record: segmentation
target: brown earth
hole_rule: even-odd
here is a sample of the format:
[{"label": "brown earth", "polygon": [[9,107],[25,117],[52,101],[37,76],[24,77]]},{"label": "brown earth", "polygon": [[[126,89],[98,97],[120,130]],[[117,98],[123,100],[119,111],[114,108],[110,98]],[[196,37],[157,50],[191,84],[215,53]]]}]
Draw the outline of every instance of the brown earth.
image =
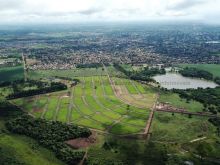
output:
[{"label": "brown earth", "polygon": [[97,142],[96,135],[97,134],[93,132],[91,136],[87,138],[78,138],[66,141],[66,144],[70,145],[71,147],[75,149],[86,148],[93,144]]},{"label": "brown earth", "polygon": [[43,109],[38,108],[34,108],[33,111],[34,112],[43,112]]}]

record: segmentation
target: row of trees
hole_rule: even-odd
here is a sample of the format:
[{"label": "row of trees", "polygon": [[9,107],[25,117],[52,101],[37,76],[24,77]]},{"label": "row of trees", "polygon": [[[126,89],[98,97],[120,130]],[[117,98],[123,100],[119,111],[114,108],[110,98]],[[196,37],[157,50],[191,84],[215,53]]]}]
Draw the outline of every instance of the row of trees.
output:
[{"label": "row of trees", "polygon": [[19,91],[13,91],[15,92],[7,96],[7,99],[13,99],[23,97],[27,97],[35,95],[43,94],[47,93],[52,92],[63,90],[66,90],[67,88],[67,86],[66,85],[59,82],[53,82],[49,85],[51,86],[45,86],[47,87],[43,86],[41,89],[41,87],[36,89]]},{"label": "row of trees", "polygon": [[128,77],[133,80],[148,81],[146,82],[153,81],[154,81],[151,77],[156,75],[159,74],[164,74],[166,73],[164,69],[153,68],[149,68],[147,67],[142,70],[138,71],[129,71],[123,68],[120,64],[114,63],[114,67],[119,71],[123,73]]},{"label": "row of trees", "polygon": [[64,80],[73,81],[79,83],[81,81],[79,79],[67,77],[57,76],[54,77],[60,79]]},{"label": "row of trees", "polygon": [[91,135],[91,131],[89,129],[85,128],[81,128],[75,125],[68,125],[61,122],[55,121],[49,121],[42,119],[36,119],[28,115],[21,115],[23,116],[13,119],[6,123],[6,126],[8,130],[14,133],[25,135],[31,137],[36,140],[42,145],[47,148],[51,150],[56,154],[57,158],[61,159],[63,161],[68,164],[76,164],[83,158],[84,154],[84,152],[80,151],[76,151],[71,148],[66,144],[64,142],[70,139],[79,138],[79,137],[83,137],[87,138]]},{"label": "row of trees", "polygon": [[214,78],[213,74],[207,71],[198,69],[196,68],[191,67],[188,67],[184,68],[185,69],[179,71],[179,73],[186,77],[191,77],[202,78],[204,79],[213,81],[220,85],[220,77],[216,77]]},{"label": "row of trees", "polygon": [[[97,68],[102,67],[102,63],[90,63],[88,64],[77,64],[76,67],[79,68]],[[111,64],[105,63],[105,66],[109,66]]]}]

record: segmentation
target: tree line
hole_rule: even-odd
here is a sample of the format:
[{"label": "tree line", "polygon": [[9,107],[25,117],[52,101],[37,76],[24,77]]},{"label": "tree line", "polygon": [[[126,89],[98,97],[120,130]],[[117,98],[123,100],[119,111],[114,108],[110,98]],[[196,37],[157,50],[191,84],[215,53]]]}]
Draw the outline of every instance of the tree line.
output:
[{"label": "tree line", "polygon": [[[102,67],[102,63],[89,63],[87,64],[78,64],[77,63],[76,68],[97,68]],[[105,66],[109,66],[111,64],[105,63]]]},{"label": "tree line", "polygon": [[190,77],[201,78],[208,80],[214,81],[216,83],[220,85],[220,77],[214,77],[213,74],[207,71],[198,69],[196,68],[191,67],[188,67],[184,68],[185,69],[179,71],[180,74],[186,77]]},{"label": "tree line", "polygon": [[35,89],[27,90],[19,91],[15,91],[14,89],[14,93],[8,95],[7,98],[8,99],[14,99],[22,97],[26,97],[42,94],[53,92],[64,90],[68,89],[66,85],[59,82],[53,82],[49,85],[51,86],[46,86],[45,88],[45,86]]}]

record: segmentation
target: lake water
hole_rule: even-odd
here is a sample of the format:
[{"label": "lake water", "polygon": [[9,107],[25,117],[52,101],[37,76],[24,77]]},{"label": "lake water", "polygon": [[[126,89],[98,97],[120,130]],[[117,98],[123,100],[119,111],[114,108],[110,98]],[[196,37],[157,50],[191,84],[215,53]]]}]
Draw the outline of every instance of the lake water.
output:
[{"label": "lake water", "polygon": [[211,81],[207,81],[202,79],[193,78],[185,77],[180,74],[176,73],[167,73],[164,75],[158,75],[153,77],[156,81],[160,83],[161,87],[163,87],[169,89],[187,89],[192,88],[196,89],[200,87],[201,88],[206,88],[211,87],[209,88],[214,88],[219,85]]}]

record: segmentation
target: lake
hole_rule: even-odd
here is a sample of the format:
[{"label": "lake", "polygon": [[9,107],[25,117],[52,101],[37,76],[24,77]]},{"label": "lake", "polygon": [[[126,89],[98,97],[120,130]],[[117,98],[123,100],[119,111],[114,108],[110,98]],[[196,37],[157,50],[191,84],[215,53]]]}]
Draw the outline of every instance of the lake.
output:
[{"label": "lake", "polygon": [[214,88],[219,85],[211,81],[209,81],[202,79],[193,78],[185,77],[178,73],[167,73],[164,75],[158,75],[153,77],[156,81],[160,83],[161,87],[163,87],[169,89],[187,89],[191,88],[195,89],[200,88],[206,88],[211,87],[209,88]]}]

